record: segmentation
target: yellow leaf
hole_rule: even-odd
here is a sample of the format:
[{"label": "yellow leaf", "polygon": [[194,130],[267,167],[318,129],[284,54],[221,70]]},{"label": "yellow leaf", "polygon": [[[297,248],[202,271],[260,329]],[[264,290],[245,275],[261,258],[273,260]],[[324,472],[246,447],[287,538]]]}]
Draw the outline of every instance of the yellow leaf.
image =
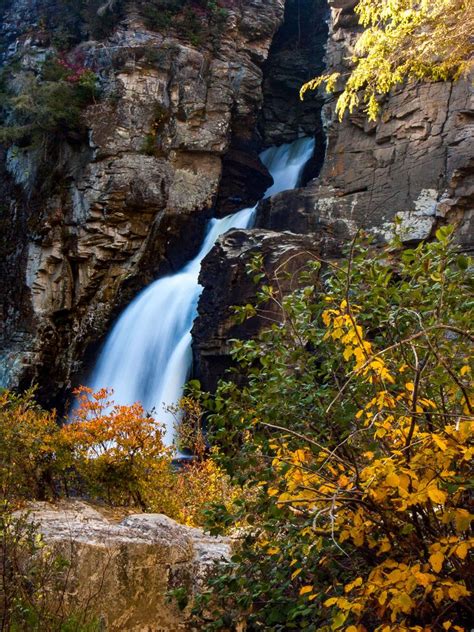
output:
[{"label": "yellow leaf", "polygon": [[434,434],[431,435],[431,436],[434,443],[443,451],[445,451],[448,447],[444,440],[438,435]]},{"label": "yellow leaf", "polygon": [[414,383],[412,382],[407,382],[405,385],[405,387],[408,391],[413,392],[414,390]]},{"label": "yellow leaf", "polygon": [[274,496],[278,494],[279,492],[279,490],[275,488],[269,488],[267,494],[268,492],[268,496]]},{"label": "yellow leaf", "polygon": [[473,520],[474,516],[465,509],[456,509],[455,514],[455,525],[457,531],[465,531],[469,529],[471,521]]},{"label": "yellow leaf", "polygon": [[467,596],[470,594],[468,590],[463,585],[459,584],[455,584],[449,588],[448,593],[449,596],[452,600],[457,601],[463,597]]},{"label": "yellow leaf", "polygon": [[267,553],[270,555],[273,555],[279,553],[280,551],[279,547],[271,547],[267,549]]},{"label": "yellow leaf", "polygon": [[444,621],[442,625],[444,630],[448,630],[450,629],[452,625],[451,621]]},{"label": "yellow leaf", "polygon": [[447,494],[441,490],[436,487],[432,487],[427,490],[427,493],[430,499],[435,503],[440,504],[444,504],[446,500],[447,496]]},{"label": "yellow leaf", "polygon": [[400,479],[398,475],[394,473],[390,473],[385,479],[387,484],[388,485],[392,487],[398,487],[400,482]]},{"label": "yellow leaf", "polygon": [[[326,607],[329,607],[333,605],[337,602],[337,598],[333,597],[325,601],[323,605]],[[300,593],[301,595],[301,592]]]},{"label": "yellow leaf", "polygon": [[302,571],[302,569],[300,568],[298,569],[297,569],[292,573],[291,578],[292,580],[296,578]]},{"label": "yellow leaf", "polygon": [[466,365],[465,365],[461,368],[460,373],[460,375],[463,376],[471,372],[470,366]]},{"label": "yellow leaf", "polygon": [[465,559],[469,550],[468,544],[467,542],[463,542],[457,546],[455,552],[457,556],[461,559]]},{"label": "yellow leaf", "polygon": [[304,595],[313,591],[313,586],[309,585],[306,585],[301,588],[299,592],[300,595]]},{"label": "yellow leaf", "polygon": [[349,613],[345,612],[339,611],[333,619],[331,626],[331,630],[336,630],[342,626],[347,618]]},{"label": "yellow leaf", "polygon": [[443,564],[444,558],[444,554],[440,551],[437,552],[432,554],[429,559],[430,563],[432,567],[435,572],[440,572]]},{"label": "yellow leaf", "polygon": [[347,361],[350,359],[354,352],[353,351],[352,347],[347,346],[344,351],[343,354],[344,359]]},{"label": "yellow leaf", "polygon": [[402,593],[398,596],[397,600],[401,607],[402,612],[406,613],[406,614],[410,613],[413,608],[415,605],[415,603],[407,593]]},{"label": "yellow leaf", "polygon": [[348,627],[347,627],[345,631],[346,632],[358,632],[358,628],[356,626],[352,625]]}]

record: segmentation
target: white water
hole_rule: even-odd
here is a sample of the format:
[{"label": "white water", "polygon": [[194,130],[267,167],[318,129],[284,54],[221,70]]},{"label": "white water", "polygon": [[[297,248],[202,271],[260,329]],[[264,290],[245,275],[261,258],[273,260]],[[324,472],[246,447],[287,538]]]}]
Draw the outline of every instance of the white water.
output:
[{"label": "white water", "polygon": [[[221,219],[210,220],[203,244],[197,256],[176,274],[159,279],[151,284],[138,295],[119,317],[106,341],[88,385],[95,390],[106,387],[113,390],[113,401],[119,404],[131,404],[139,400],[146,411],[154,410],[156,418],[166,425],[165,443],[172,444],[175,417],[165,408],[178,403],[192,366],[191,329],[197,313],[197,307],[202,288],[198,282],[199,273],[202,260],[212,248],[218,237],[233,228],[243,229],[253,227],[256,207],[244,209]],[[314,152],[314,139],[304,138],[293,143],[265,150],[260,157],[274,178],[274,184],[267,190],[265,197],[293,188],[298,184],[304,166]]]}]

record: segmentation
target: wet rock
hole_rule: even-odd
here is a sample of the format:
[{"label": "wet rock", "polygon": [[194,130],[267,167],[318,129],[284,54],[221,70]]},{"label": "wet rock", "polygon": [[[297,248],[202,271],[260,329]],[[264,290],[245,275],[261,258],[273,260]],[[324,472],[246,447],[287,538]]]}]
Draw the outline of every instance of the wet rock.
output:
[{"label": "wet rock", "polygon": [[[0,347],[1,383],[8,386],[25,386],[34,381],[40,382],[39,399],[47,404],[58,403],[84,368],[84,362],[110,326],[111,321],[141,288],[159,275],[174,271],[197,252],[206,223],[216,202],[225,157],[233,141],[242,147],[252,140],[262,97],[262,68],[274,34],[283,19],[284,0],[244,0],[231,10],[219,44],[206,42],[197,47],[171,29],[168,33],[149,32],[133,9],[104,42],[83,41],[77,50],[84,62],[99,75],[103,97],[84,113],[89,133],[87,144],[62,143],[46,162],[42,154],[19,148],[4,157],[3,168],[6,181],[0,189],[3,225],[8,235],[14,235],[14,249],[7,242],[2,248],[2,312],[5,319]],[[26,0],[8,5],[0,31],[0,47],[7,58],[17,52],[33,67],[50,51],[50,38],[31,38],[31,32],[41,30],[41,12],[53,9],[55,0]],[[234,153],[226,161],[249,186],[240,196],[255,201],[268,183],[268,175],[251,152],[247,159]]]},{"label": "wet rock", "polygon": [[[322,137],[321,109],[325,100],[321,96],[314,93],[302,102],[298,96],[302,84],[324,71],[323,58],[328,35],[327,21],[330,16],[326,0],[287,0],[284,21],[273,40],[268,59],[264,65],[263,106],[259,121],[259,130],[265,146],[291,142],[304,135]],[[324,146],[320,139],[317,147],[324,154]]]}]

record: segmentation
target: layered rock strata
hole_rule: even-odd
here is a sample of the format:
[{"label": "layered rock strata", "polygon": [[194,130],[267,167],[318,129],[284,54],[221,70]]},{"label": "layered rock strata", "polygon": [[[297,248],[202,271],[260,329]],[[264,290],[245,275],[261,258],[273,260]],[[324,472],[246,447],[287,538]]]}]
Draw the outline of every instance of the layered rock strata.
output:
[{"label": "layered rock strata", "polygon": [[[320,175],[303,190],[284,193],[264,203],[258,215],[257,225],[274,230],[289,230],[306,234],[317,230],[320,225],[330,226],[334,232],[349,239],[361,228],[372,232],[382,241],[389,240],[394,233],[394,221],[398,222],[398,232],[405,242],[429,238],[439,225],[448,222],[457,224],[457,239],[466,249],[473,246],[474,170],[473,144],[474,138],[474,105],[471,82],[467,79],[454,82],[443,82],[400,86],[384,102],[380,120],[376,123],[368,122],[363,112],[355,112],[339,122],[335,114],[335,97],[329,100],[323,110],[327,142],[325,161]],[[354,11],[356,0],[331,0],[330,34],[326,54],[328,71],[347,71],[352,48],[360,31]]]},{"label": "layered rock strata", "polygon": [[[171,28],[166,34],[149,31],[132,11],[103,42],[87,41],[78,46],[86,65],[98,73],[103,97],[85,113],[90,142],[82,147],[61,145],[58,160],[38,173],[39,151],[11,148],[4,153],[2,194],[3,264],[0,281],[2,286],[2,342],[0,382],[7,386],[24,386],[38,380],[40,400],[51,404],[67,391],[71,381],[80,371],[86,354],[104,335],[112,319],[140,288],[159,275],[176,269],[196,252],[206,221],[215,202],[223,169],[223,161],[233,137],[245,143],[253,133],[262,100],[262,68],[274,34],[283,18],[284,0],[243,0],[230,8],[219,45],[210,42],[195,46]],[[25,0],[11,4],[5,15],[1,35],[8,55],[19,56],[23,70],[33,69],[51,50],[51,37],[42,30],[41,13],[53,0]],[[243,203],[253,204],[268,184],[268,176],[257,160],[233,158],[235,170],[254,182],[241,195]],[[48,188],[42,182],[42,173],[48,173]]]}]

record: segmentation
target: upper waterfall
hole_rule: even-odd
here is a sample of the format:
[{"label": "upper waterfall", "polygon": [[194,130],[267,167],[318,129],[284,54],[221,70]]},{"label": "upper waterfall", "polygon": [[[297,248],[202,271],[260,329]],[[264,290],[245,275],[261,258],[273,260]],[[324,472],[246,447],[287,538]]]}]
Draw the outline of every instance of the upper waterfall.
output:
[{"label": "upper waterfall", "polygon": [[[106,341],[89,381],[89,386],[95,390],[103,388],[114,389],[113,399],[118,404],[130,404],[139,401],[148,412],[154,410],[158,420],[166,424],[165,443],[172,443],[174,418],[167,408],[179,401],[192,366],[191,329],[197,313],[197,307],[202,288],[198,282],[201,263],[220,235],[234,228],[246,229],[253,225],[256,206],[219,219],[210,219],[200,252],[180,272],[159,279],[144,289],[120,315]],[[293,143],[267,149],[261,153],[260,157],[274,179],[274,184],[266,191],[265,198],[298,185],[304,166],[314,152],[314,138],[302,138]]]}]

